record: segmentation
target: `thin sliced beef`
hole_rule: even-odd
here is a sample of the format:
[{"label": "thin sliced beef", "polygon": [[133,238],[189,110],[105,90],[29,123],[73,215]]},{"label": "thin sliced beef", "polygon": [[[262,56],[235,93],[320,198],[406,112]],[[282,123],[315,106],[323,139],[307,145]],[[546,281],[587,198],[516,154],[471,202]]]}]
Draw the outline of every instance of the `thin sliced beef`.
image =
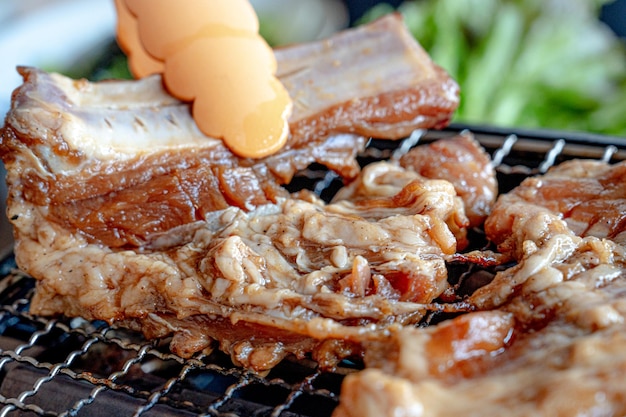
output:
[{"label": "thin sliced beef", "polygon": [[532,241],[538,245],[556,234],[573,234],[579,236],[592,236],[610,239],[617,242],[626,243],[626,163],[622,162],[614,165],[599,161],[585,160],[571,160],[550,169],[545,175],[528,178],[512,191],[499,197],[492,214],[486,221],[485,230],[487,237],[497,244],[500,251],[516,259],[524,255],[524,241]]}]

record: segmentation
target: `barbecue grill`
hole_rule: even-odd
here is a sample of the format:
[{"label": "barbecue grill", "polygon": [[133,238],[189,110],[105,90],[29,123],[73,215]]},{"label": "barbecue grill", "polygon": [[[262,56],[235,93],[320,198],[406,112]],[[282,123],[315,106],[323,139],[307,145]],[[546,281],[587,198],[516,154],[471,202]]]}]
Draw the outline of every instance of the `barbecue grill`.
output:
[{"label": "barbecue grill", "polygon": [[[75,318],[48,318],[31,316],[27,311],[35,281],[17,270],[12,255],[0,259],[0,416],[252,416],[313,417],[330,416],[339,399],[341,382],[347,373],[358,371],[360,364],[346,361],[333,373],[317,370],[313,361],[286,359],[266,375],[255,375],[235,367],[227,356],[217,351],[183,359],[169,352],[167,340],[147,341],[139,334],[98,322],[90,322]],[[509,191],[526,177],[545,172],[549,167],[569,159],[584,158],[614,162],[626,160],[626,139],[596,135],[532,130],[510,131],[487,127],[453,125],[443,131],[417,131],[408,138],[395,142],[372,140],[359,160],[362,164],[397,157],[417,145],[453,135],[468,129],[491,155],[496,168],[501,192]],[[328,201],[342,184],[340,178],[320,166],[312,166],[295,178],[289,189],[309,188]],[[467,275],[473,266],[450,265],[452,280]],[[477,247],[485,244],[480,232],[475,230],[473,246]]]}]

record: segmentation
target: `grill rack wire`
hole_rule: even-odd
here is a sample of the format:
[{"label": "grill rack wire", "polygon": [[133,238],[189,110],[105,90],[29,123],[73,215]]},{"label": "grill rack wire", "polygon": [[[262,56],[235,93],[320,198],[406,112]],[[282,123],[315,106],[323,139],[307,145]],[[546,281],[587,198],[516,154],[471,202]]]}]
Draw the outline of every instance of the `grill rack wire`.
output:
[{"label": "grill rack wire", "polygon": [[[147,341],[134,332],[80,319],[34,317],[27,312],[35,281],[18,270],[11,255],[0,261],[0,416],[140,416],[151,417],[188,416],[321,417],[330,416],[338,402],[341,382],[345,375],[359,369],[359,365],[347,361],[335,372],[320,372],[312,362],[285,360],[266,375],[255,375],[234,367],[227,357],[219,352],[183,359],[169,352],[166,340]],[[457,134],[468,129],[492,157],[499,183],[500,192],[507,192],[529,176],[543,173],[552,166],[569,159],[580,158],[616,162],[626,160],[626,139],[581,133],[529,130],[510,130],[481,126],[452,125],[442,131],[416,131],[408,138],[395,142],[372,140],[358,161],[363,165],[374,161],[398,157],[414,146]],[[297,189],[308,188],[327,200],[343,185],[337,175],[320,166],[312,166],[296,178],[288,188]]]}]

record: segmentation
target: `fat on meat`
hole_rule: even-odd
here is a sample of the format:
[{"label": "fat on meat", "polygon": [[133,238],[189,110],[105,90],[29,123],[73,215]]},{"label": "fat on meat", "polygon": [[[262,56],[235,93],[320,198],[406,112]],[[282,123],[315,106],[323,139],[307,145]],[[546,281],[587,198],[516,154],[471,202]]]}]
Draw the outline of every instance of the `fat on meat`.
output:
[{"label": "fat on meat", "polygon": [[579,236],[592,236],[610,239],[617,242],[626,243],[626,162],[611,164],[601,161],[576,159],[564,162],[550,169],[546,174],[528,178],[510,192],[499,196],[492,213],[485,222],[485,232],[488,238],[498,246],[499,251],[515,259],[521,258],[525,253],[524,244],[529,241],[539,245],[557,234],[571,234]]},{"label": "fat on meat", "polygon": [[210,212],[236,206],[249,210],[288,195],[282,185],[288,183],[297,172],[316,162],[336,171],[348,181],[360,172],[355,156],[371,136],[387,140],[404,137],[417,128],[439,128],[447,124],[458,105],[458,84],[433,62],[408,31],[399,15],[391,15],[372,23],[339,33],[326,40],[276,49],[277,75],[294,100],[294,110],[289,120],[290,134],[286,146],[277,153],[266,158],[254,160],[235,157],[218,139],[203,136],[193,121],[188,104],[176,100],[165,91],[159,75],[138,80],[94,82],[71,79],[32,68],[18,68],[25,81],[13,94],[12,104],[0,137],[0,154],[8,170],[12,169],[19,178],[8,177],[15,190],[10,194],[46,208],[50,220],[110,247],[141,247],[153,234],[202,219]]},{"label": "fat on meat", "polygon": [[623,240],[624,163],[610,164],[598,161],[572,160],[555,167],[546,174],[528,179],[510,193],[500,196],[486,223],[487,234],[514,263],[501,267],[490,282],[479,288],[465,299],[470,311],[426,328],[407,326],[391,330],[388,336],[372,336],[364,345],[366,370],[345,377],[335,417],[364,416],[454,416],[461,415],[492,416],[519,416],[622,415],[626,413],[626,390],[622,377],[626,369],[626,247]]},{"label": "fat on meat", "polygon": [[[424,195],[426,199],[423,204],[427,211],[445,222],[449,230],[454,234],[456,241],[453,246],[448,247],[446,253],[451,254],[463,249],[468,245],[467,232],[470,222],[466,214],[466,207],[462,198],[458,196],[455,184],[446,178],[433,176],[434,181],[427,178],[410,169],[403,168],[396,161],[386,161],[368,165],[357,179],[339,190],[333,198],[333,202],[340,202],[344,199],[371,205],[373,198],[390,197],[398,199],[408,195],[400,192],[410,183],[415,187],[427,187],[433,191],[440,187],[447,188],[452,185],[454,190],[445,193],[439,192],[428,193]],[[392,208],[384,204],[379,204],[376,211],[378,217],[385,217],[391,214]],[[450,204],[456,208],[450,211]]]},{"label": "fat on meat", "polygon": [[[449,215],[456,209],[452,184],[430,179],[430,183],[408,183],[397,196],[372,198],[369,202],[345,200],[327,205],[315,197],[281,199],[248,212],[236,207],[214,212],[204,221],[192,223],[159,235],[139,250],[117,250],[90,242],[82,236],[46,220],[41,208],[24,202],[11,208],[20,233],[16,248],[16,260],[23,269],[38,280],[30,308],[32,314],[78,316],[140,330],[149,338],[172,336],[171,349],[184,358],[211,347],[214,340],[240,365],[259,372],[269,369],[289,353],[301,357],[311,352],[323,367],[332,367],[345,356],[360,356],[359,344],[364,335],[393,325],[417,323],[426,311],[440,308],[431,303],[447,286],[446,254],[455,251],[455,238],[443,220],[430,211],[430,201],[439,201],[438,212]],[[389,216],[380,215],[380,205],[389,207]]]},{"label": "fat on meat", "polygon": [[[386,139],[402,138],[418,127],[445,127],[458,104],[458,85],[433,62],[405,28],[400,15],[393,15],[335,35],[327,40],[277,49],[278,75],[294,100],[287,145],[274,155],[256,160],[237,158],[217,139],[204,136],[193,122],[188,106],[167,94],[158,75],[139,80],[90,82],[26,67],[18,68],[25,81],[13,94],[12,105],[0,134],[0,155],[7,168],[8,214],[14,228],[17,265],[38,281],[30,307],[31,314],[76,316],[140,330],[149,338],[171,337],[171,350],[184,357],[219,346],[237,364],[258,372],[267,371],[287,355],[311,355],[324,367],[332,367],[345,356],[359,356],[362,335],[390,326],[418,322],[448,284],[444,258],[456,250],[456,240],[445,219],[459,217],[453,185],[444,181],[411,180],[390,196],[374,196],[367,201],[344,201],[328,205],[311,195],[292,196],[281,186],[314,161],[335,171],[348,181],[360,175],[356,156],[370,136]],[[437,210],[429,208],[437,200]]]},{"label": "fat on meat", "polygon": [[557,234],[529,253],[514,267],[509,269],[469,298],[474,311],[426,328],[406,327],[391,331],[391,337],[373,337],[364,345],[366,370],[346,377],[342,386],[340,403],[333,416],[419,416],[448,417],[461,415],[482,416],[521,416],[622,415],[626,413],[626,389],[623,382],[626,362],[626,254],[623,246],[611,241],[590,236],[582,238],[571,234]]},{"label": "fat on meat", "polygon": [[398,159],[399,165],[412,170],[427,178],[448,180],[453,184],[458,195],[464,204],[464,209],[469,221],[469,227],[480,227],[491,212],[498,194],[498,184],[494,167],[492,165],[491,157],[479,143],[471,132],[467,131],[449,138],[441,139],[427,145],[415,147]]}]

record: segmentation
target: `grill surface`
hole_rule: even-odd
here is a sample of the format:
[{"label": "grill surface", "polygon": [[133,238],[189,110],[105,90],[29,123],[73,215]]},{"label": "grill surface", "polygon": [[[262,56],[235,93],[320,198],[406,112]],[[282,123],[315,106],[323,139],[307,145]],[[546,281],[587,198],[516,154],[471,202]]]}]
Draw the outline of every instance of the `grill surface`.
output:
[{"label": "grill surface", "polygon": [[[0,259],[0,416],[24,415],[29,416],[273,416],[329,416],[337,405],[342,377],[360,366],[348,362],[335,373],[320,373],[311,362],[286,360],[265,376],[252,375],[234,367],[225,355],[216,353],[185,360],[169,353],[167,340],[146,342],[140,335],[123,329],[112,328],[104,323],[64,318],[56,319],[33,317],[27,311],[34,284],[33,280],[17,271],[12,256]],[[550,131],[510,131],[472,126],[470,130],[490,154],[496,167],[501,192],[507,192],[527,176],[543,173],[551,166],[572,158],[590,158],[614,162],[626,160],[626,139],[580,134],[567,134]],[[470,127],[457,125],[442,131],[415,132],[411,137],[399,142],[373,141],[359,161],[363,164],[396,156],[418,144],[453,135]],[[328,200],[341,185],[340,178],[323,168],[313,166],[296,179],[289,187],[294,189],[309,188]]]}]

